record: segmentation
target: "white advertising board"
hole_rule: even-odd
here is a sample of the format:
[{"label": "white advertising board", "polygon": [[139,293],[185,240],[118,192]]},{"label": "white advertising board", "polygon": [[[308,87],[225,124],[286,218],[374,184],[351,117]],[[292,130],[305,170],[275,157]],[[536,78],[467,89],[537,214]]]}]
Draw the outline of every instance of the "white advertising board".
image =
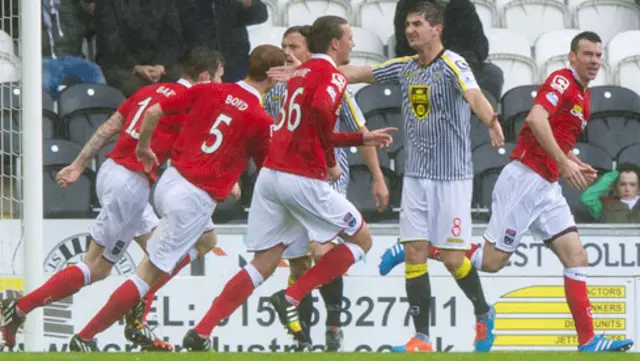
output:
[{"label": "white advertising board", "polygon": [[[497,313],[495,350],[575,350],[577,341],[562,286],[562,267],[551,252],[541,244],[525,236],[522,246],[513,257],[511,265],[496,275],[481,274],[487,300],[496,305]],[[352,266],[345,278],[345,296],[343,317],[346,351],[383,351],[406,341],[412,333],[412,324],[407,315],[407,304],[402,266],[397,267],[388,277],[380,277],[377,270],[380,255],[397,240],[392,231],[378,232],[374,229],[374,244],[365,261]],[[637,286],[640,260],[640,239],[632,233],[611,237],[585,232],[582,238],[591,260],[589,284],[596,322],[596,332],[619,337],[640,338],[634,320],[640,320],[635,307],[640,291]],[[198,321],[230,277],[252,257],[244,249],[244,229],[219,227],[219,246],[205,258],[204,276],[191,277],[189,267],[158,293],[149,319],[158,324],[157,333],[176,345],[180,345],[184,333]],[[256,291],[246,303],[226,323],[215,330],[214,346],[220,351],[285,351],[292,343],[268,306],[265,298],[287,284],[288,266],[283,261],[274,276]],[[64,351],[71,335],[79,331],[103,305],[114,290],[133,272],[143,253],[137,245],[132,245],[125,256],[115,267],[111,278],[86,288],[76,295],[45,307],[45,333],[51,350]],[[472,351],[474,318],[471,305],[439,262],[430,261],[434,302],[432,317],[434,346],[440,351]],[[50,273],[81,260],[86,249],[91,220],[49,221],[45,222],[44,270]],[[13,221],[0,221],[0,298],[21,291],[22,254],[20,248],[6,246],[8,239],[20,234],[20,223]],[[99,336],[99,345],[102,349],[114,351],[127,349],[121,324],[113,327]],[[318,347],[324,343],[324,307],[319,294],[315,292],[315,321],[321,320],[313,330],[313,338]]]},{"label": "white advertising board", "polygon": [[[575,350],[577,340],[568,307],[565,302],[561,278],[538,278],[484,277],[483,282],[487,299],[496,305],[497,313],[495,350]],[[412,335],[412,323],[408,313],[408,305],[404,288],[404,280],[396,277],[356,277],[346,277],[344,308],[341,319],[345,336],[345,351],[388,351],[391,345],[402,344]],[[225,323],[214,330],[214,347],[219,351],[287,351],[292,343],[267,302],[267,297],[287,284],[284,275],[276,275],[256,290],[247,303],[238,309]],[[232,274],[231,270],[223,277],[178,277],[157,294],[150,318],[158,326],[156,332],[179,348],[185,332],[199,320]],[[440,351],[473,351],[474,319],[472,306],[450,277],[433,277],[431,281],[433,292],[433,307],[431,315],[431,333],[435,347]],[[63,301],[45,307],[45,331],[50,350],[64,351],[71,336],[82,328],[102,306],[112,291],[126,278],[114,277],[89,287]],[[593,304],[596,332],[616,337],[632,337],[637,334],[635,305],[636,295],[634,280],[630,278],[590,278],[590,290]],[[124,338],[122,325],[116,325],[98,336],[98,346],[105,351],[127,350],[127,344]],[[319,349],[324,342],[324,330],[325,310],[319,294],[315,292],[315,322],[321,321],[313,329],[312,338]],[[0,288],[20,288],[20,279],[3,279]]]}]

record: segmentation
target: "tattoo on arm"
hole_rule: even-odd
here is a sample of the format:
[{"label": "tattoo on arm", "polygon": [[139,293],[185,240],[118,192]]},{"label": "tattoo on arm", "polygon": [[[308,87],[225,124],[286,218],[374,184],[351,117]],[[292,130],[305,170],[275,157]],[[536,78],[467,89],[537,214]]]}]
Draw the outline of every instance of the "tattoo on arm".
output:
[{"label": "tattoo on arm", "polygon": [[73,163],[85,170],[89,163],[112,137],[119,133],[122,129],[124,122],[124,116],[117,112],[116,112],[103,124],[99,127],[91,137]]}]

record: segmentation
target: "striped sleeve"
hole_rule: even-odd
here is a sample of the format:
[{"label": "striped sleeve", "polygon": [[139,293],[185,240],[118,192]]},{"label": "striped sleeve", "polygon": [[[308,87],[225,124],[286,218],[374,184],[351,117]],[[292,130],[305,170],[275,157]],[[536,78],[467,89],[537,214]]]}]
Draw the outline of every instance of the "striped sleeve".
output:
[{"label": "striped sleeve", "polygon": [[452,52],[446,52],[442,57],[450,71],[447,73],[455,84],[460,93],[463,93],[470,89],[480,89],[480,88],[470,67],[464,58]]},{"label": "striped sleeve", "polygon": [[343,126],[340,131],[345,131],[352,132],[356,131],[363,127],[366,123],[364,116],[361,111],[350,91],[346,91],[343,98],[339,115],[340,124],[341,128]]},{"label": "striped sleeve", "polygon": [[401,57],[392,59],[380,64],[372,65],[372,72],[377,84],[387,84],[391,85],[395,84],[399,84],[402,73],[402,69],[406,66],[407,63],[414,60],[414,57]]},{"label": "striped sleeve", "polygon": [[286,83],[282,82],[275,85],[265,96],[263,100],[264,108],[267,113],[274,119],[277,120],[279,116],[280,109],[282,106],[283,101],[286,95]]}]

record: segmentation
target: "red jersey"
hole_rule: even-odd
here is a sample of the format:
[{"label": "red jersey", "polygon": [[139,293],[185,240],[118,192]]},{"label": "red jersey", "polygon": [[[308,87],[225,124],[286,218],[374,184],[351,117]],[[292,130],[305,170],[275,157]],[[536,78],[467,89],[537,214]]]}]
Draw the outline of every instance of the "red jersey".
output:
[{"label": "red jersey", "polygon": [[205,191],[216,201],[224,201],[228,196],[252,157],[257,167],[261,167],[268,150],[271,124],[274,120],[263,110],[261,102],[263,96],[255,89],[242,81],[237,83],[227,84],[206,83],[195,86],[177,96],[161,100],[159,104],[165,114],[183,113],[188,111],[170,157],[172,164],[185,179]]},{"label": "red jersey", "polygon": [[[138,162],[135,152],[138,142],[142,118],[146,109],[164,99],[172,97],[187,90],[192,85],[182,79],[175,83],[163,83],[146,86],[136,92],[119,107],[118,112],[125,117],[123,128],[111,152],[105,156],[134,172],[145,172],[142,164]],[[163,117],[159,122],[153,134],[150,145],[161,166],[168,158],[174,143],[178,135],[183,118],[183,114],[170,117]],[[154,183],[157,179],[157,165],[148,175]]]},{"label": "red jersey", "polygon": [[[540,104],[549,114],[549,123],[555,139],[562,151],[566,154],[574,147],[578,139],[586,127],[590,116],[590,90],[579,83],[572,69],[566,68],[552,73],[539,88],[533,104]],[[558,166],[553,159],[542,147],[528,125],[526,123],[520,134],[517,145],[511,155],[512,159],[518,160],[552,183],[557,182],[559,178]]]},{"label": "red jersey", "polygon": [[264,165],[269,168],[310,178],[327,179],[327,166],[331,167],[335,166],[335,158],[331,139],[342,99],[347,86],[347,81],[345,77],[336,67],[332,59],[325,54],[314,54],[312,59],[299,66],[287,85],[287,93],[284,99],[278,123],[274,125],[269,153]]}]

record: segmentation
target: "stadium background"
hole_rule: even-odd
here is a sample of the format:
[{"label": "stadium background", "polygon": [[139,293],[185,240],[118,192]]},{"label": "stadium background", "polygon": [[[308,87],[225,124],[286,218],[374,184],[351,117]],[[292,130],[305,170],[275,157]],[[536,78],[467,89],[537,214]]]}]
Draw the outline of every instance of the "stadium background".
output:
[{"label": "stadium background", "polygon": [[[490,44],[489,60],[503,69],[505,82],[501,99],[487,95],[501,115],[508,143],[502,150],[491,149],[485,128],[474,118],[472,129],[474,156],[474,239],[478,242],[490,211],[490,191],[501,168],[508,162],[508,156],[539,84],[549,72],[566,65],[569,39],[580,30],[594,30],[602,36],[605,54],[602,70],[592,87],[592,120],[574,152],[601,172],[613,169],[619,161],[640,164],[640,85],[638,63],[640,56],[640,9],[634,1],[473,0]],[[55,183],[55,172],[72,161],[90,135],[124,100],[124,94],[110,86],[95,84],[75,84],[64,89],[56,101],[44,92],[42,106],[44,210],[44,270],[48,273],[79,260],[85,248],[88,227],[99,208],[94,192],[95,172],[112,144],[104,149],[81,180],[68,190],[60,190]],[[377,275],[377,259],[397,238],[397,217],[403,165],[403,138],[399,132],[392,147],[378,153],[391,193],[392,208],[378,214],[370,194],[371,177],[354,148],[348,151],[352,172],[348,196],[374,226],[375,244],[366,261],[350,269],[345,286],[349,312],[344,312],[346,350],[376,350],[405,338],[389,340],[389,335],[408,335],[411,329],[405,326],[404,286],[398,269],[384,279]],[[570,349],[575,346],[569,312],[556,286],[561,285],[561,266],[541,244],[527,238],[508,269],[496,276],[482,276],[490,302],[499,302],[498,347],[506,349]],[[0,287],[4,295],[21,291],[23,270],[21,228],[23,178],[20,163],[22,147],[20,130],[24,121],[20,106],[20,39],[14,27],[19,15],[11,6],[18,1],[3,1],[3,31],[0,35],[0,76],[2,175],[0,237]],[[636,300],[639,294],[637,268],[640,263],[640,227],[596,224],[580,203],[578,191],[562,187],[579,222],[583,223],[581,230],[591,262],[590,277],[597,330],[638,339]],[[242,178],[243,198],[239,203],[227,201],[217,207],[214,217],[220,236],[220,246],[202,262],[196,262],[159,293],[152,318],[158,323],[157,332],[178,345],[189,324],[198,319],[229,277],[249,259],[241,244],[255,171],[250,167]],[[393,17],[396,1],[266,1],[270,16],[266,23],[249,27],[251,46],[267,43],[278,45],[287,26],[311,23],[319,14],[344,15],[354,27],[355,48],[352,61],[356,64],[375,64],[393,56]],[[290,340],[274,323],[273,314],[266,309],[265,296],[286,284],[286,263],[217,334],[221,351],[227,344],[231,350],[268,350],[272,341],[281,347]],[[439,350],[459,351],[472,350],[472,310],[440,265],[432,266],[436,301],[434,333]],[[73,330],[81,326],[101,305],[123,278],[115,277],[45,308],[46,347],[62,351]],[[398,89],[393,87],[350,85],[371,128],[401,124]],[[99,338],[101,348],[125,349],[121,328],[117,325]],[[113,274],[128,275],[142,254],[134,245]],[[94,55],[92,43],[88,41],[84,49],[89,59]],[[315,341],[320,342],[323,327],[316,327]],[[320,298],[315,306],[323,319]],[[203,293],[184,299],[195,289]]]}]

